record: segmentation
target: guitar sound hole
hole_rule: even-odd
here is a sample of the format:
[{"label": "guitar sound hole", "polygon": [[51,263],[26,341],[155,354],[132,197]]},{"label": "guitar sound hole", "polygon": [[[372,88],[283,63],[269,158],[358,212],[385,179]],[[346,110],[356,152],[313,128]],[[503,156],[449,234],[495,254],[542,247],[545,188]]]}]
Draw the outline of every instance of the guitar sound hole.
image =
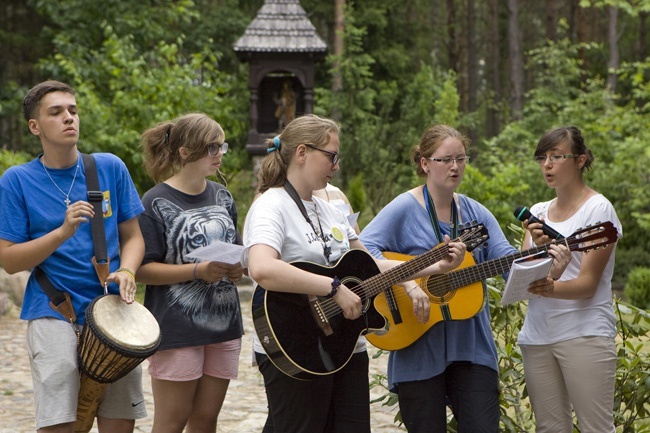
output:
[{"label": "guitar sound hole", "polygon": [[448,286],[448,280],[443,276],[430,276],[422,279],[422,285],[428,289],[426,291],[429,296],[432,303],[439,304],[447,304],[455,296],[457,289],[450,289],[452,290],[443,289],[444,286]]}]

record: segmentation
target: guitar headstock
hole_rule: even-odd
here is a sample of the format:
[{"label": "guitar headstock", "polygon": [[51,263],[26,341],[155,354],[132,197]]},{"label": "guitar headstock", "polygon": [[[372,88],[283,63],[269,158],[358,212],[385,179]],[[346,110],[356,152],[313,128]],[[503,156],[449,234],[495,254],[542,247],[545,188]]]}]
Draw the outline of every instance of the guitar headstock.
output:
[{"label": "guitar headstock", "polygon": [[[588,251],[601,248],[614,243],[618,240],[618,231],[611,221],[607,221],[603,223],[597,223],[575,231],[570,237],[565,240],[571,251]],[[563,242],[560,239],[558,243]]]},{"label": "guitar headstock", "polygon": [[465,224],[460,225],[460,236],[453,241],[463,242],[466,246],[467,251],[470,252],[477,247],[489,239],[489,234],[487,228],[483,225],[474,220]]}]

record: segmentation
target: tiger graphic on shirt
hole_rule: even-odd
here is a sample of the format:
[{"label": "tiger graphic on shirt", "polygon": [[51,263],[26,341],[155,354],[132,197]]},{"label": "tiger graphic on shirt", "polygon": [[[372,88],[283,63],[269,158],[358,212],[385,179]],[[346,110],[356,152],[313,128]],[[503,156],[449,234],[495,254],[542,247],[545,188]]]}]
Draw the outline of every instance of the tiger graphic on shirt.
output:
[{"label": "tiger graphic on shirt", "polygon": [[[218,191],[215,204],[199,208],[184,210],[165,198],[158,198],[152,203],[154,211],[163,222],[166,228],[165,237],[166,248],[165,263],[192,263],[196,260],[186,257],[189,253],[216,240],[233,243],[237,240],[237,231],[227,210],[232,206],[233,198],[226,190]],[[205,329],[220,331],[227,329],[233,317],[238,311],[238,295],[236,286],[225,277],[222,281],[211,283],[200,279],[170,285],[167,295],[170,305],[180,306],[183,313],[193,317],[195,324]]]}]

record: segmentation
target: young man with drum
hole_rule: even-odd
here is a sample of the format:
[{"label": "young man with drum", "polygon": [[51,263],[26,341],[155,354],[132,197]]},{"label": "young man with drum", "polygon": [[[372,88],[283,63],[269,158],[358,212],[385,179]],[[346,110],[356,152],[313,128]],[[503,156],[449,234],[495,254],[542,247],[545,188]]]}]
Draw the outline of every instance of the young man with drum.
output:
[{"label": "young man with drum", "polygon": [[[104,283],[108,284],[108,292],[118,294],[127,305],[133,302],[136,290],[134,276],[144,255],[144,244],[136,216],[144,210],[125,164],[114,155],[103,153],[93,154],[103,198],[102,205],[109,267],[105,281],[100,281],[91,260],[94,255],[90,221],[95,213],[87,197],[87,171],[77,147],[79,136],[79,116],[74,91],[69,85],[55,81],[46,81],[31,88],[23,102],[23,111],[31,133],[39,137],[44,152],[30,162],[8,169],[0,179],[0,265],[10,274],[38,267],[56,289],[69,295],[76,318],[76,328],[84,324],[86,307],[96,298],[104,293]],[[20,318],[28,320],[27,339],[33,379],[36,413],[36,427],[39,432],[72,432],[76,421],[80,378],[77,366],[77,330],[60,314],[50,307],[48,298],[33,271],[27,284]],[[133,432],[135,420],[146,416],[141,383],[141,370],[137,368],[122,379],[108,385],[97,412],[99,432]]]}]

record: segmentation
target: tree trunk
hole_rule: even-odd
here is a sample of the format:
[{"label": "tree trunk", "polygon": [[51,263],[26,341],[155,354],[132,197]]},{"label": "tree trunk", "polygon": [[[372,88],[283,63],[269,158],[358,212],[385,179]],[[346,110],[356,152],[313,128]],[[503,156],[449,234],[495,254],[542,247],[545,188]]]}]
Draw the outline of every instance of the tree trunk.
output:
[{"label": "tree trunk", "polygon": [[500,68],[501,55],[500,50],[499,23],[499,0],[490,0],[490,18],[491,22],[489,39],[490,55],[489,69],[491,77],[492,97],[487,109],[486,130],[486,134],[488,138],[498,135],[500,131],[500,124],[499,111],[496,105],[501,101],[502,95],[500,77],[501,77]]},{"label": "tree trunk", "polygon": [[647,24],[648,12],[641,12],[639,15],[639,41],[637,59],[635,60],[641,61],[645,59],[648,54],[646,38],[647,40]]},{"label": "tree trunk", "polygon": [[[336,58],[333,65],[332,90],[335,94],[343,90],[343,78],[340,70],[341,62],[340,60],[344,51],[344,41],[345,19],[344,15],[345,5],[345,0],[335,0],[334,9],[334,26],[333,49],[333,53]],[[335,106],[331,114],[334,120],[340,120],[340,114],[337,108]]]},{"label": "tree trunk", "polygon": [[554,0],[546,0],[545,4],[546,8],[545,26],[546,28],[546,38],[551,41],[555,41],[557,36],[556,31],[557,33],[557,8]]},{"label": "tree trunk", "polygon": [[458,41],[456,37],[456,26],[457,24],[456,7],[453,0],[447,0],[447,30],[448,36],[447,47],[449,66],[449,68],[459,74],[459,68]]},{"label": "tree trunk", "polygon": [[[476,40],[475,9],[474,0],[467,0],[467,66],[467,112],[471,114],[477,110],[478,66]],[[476,142],[476,129],[472,128],[469,132],[469,136],[472,142]]]},{"label": "tree trunk", "polygon": [[521,119],[523,110],[523,83],[524,79],[523,74],[523,58],[520,43],[520,32],[518,22],[519,9],[518,0],[507,0],[508,12],[508,40],[510,63],[511,97],[511,109],[513,119]]},{"label": "tree trunk", "polygon": [[345,0],[335,0],[334,15],[334,27],[333,50],[333,54],[338,58],[334,65],[334,73],[332,85],[332,90],[336,92],[343,89],[342,76],[338,69],[340,66],[340,58],[343,54],[344,48],[344,25],[345,21],[344,16]]},{"label": "tree trunk", "polygon": [[[578,45],[583,43],[583,42],[587,42],[586,34],[588,25],[587,20],[587,16],[586,10],[579,5],[579,0],[576,0],[576,9],[575,13],[576,17],[576,37]],[[586,57],[586,51],[584,47],[580,45],[578,53],[578,56],[581,61],[582,67],[584,70],[587,66]]]},{"label": "tree trunk", "polygon": [[618,13],[618,8],[614,6],[608,6],[608,13],[609,17],[608,26],[608,31],[607,35],[609,48],[608,75],[607,76],[607,86],[612,92],[616,92],[617,80],[617,71],[620,65],[620,55],[618,43],[617,23]]}]

